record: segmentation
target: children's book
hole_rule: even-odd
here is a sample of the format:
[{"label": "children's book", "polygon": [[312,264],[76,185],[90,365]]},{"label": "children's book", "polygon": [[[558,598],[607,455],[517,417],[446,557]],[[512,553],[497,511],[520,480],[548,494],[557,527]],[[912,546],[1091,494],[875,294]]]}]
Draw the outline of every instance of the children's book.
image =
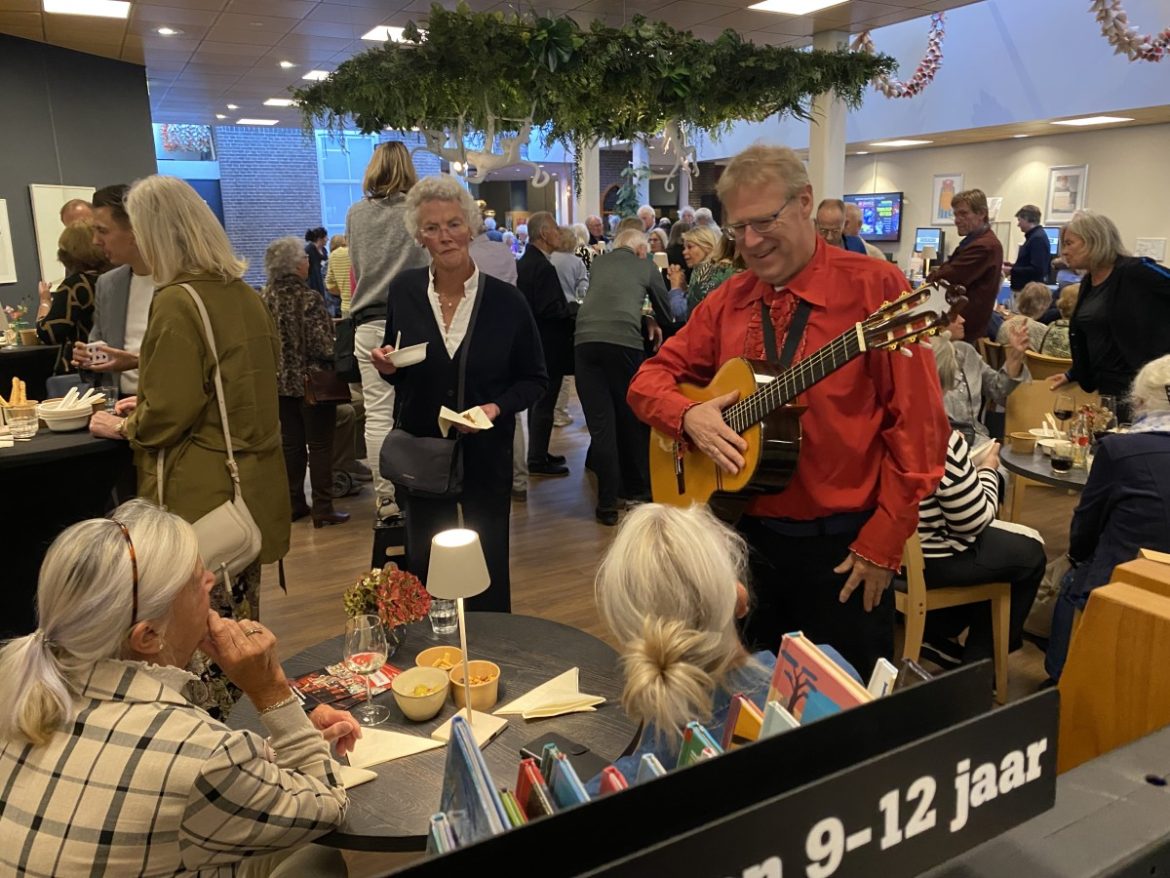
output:
[{"label": "children's book", "polygon": [[584,786],[569,761],[553,744],[552,766],[550,772],[549,785],[554,803],[559,808],[566,808],[573,805],[586,803],[590,800]]},{"label": "children's book", "polygon": [[642,755],[635,779],[635,784],[639,784],[651,779],[664,776],[666,772],[659,759],[652,752]]},{"label": "children's book", "polygon": [[819,648],[799,632],[783,636],[768,696],[769,701],[776,700],[803,724],[872,701],[873,697],[865,688]]},{"label": "children's book", "polygon": [[427,852],[431,854],[442,854],[454,849],[456,845],[450,822],[445,813],[437,813],[430,818],[427,845]]},{"label": "children's book", "polygon": [[505,788],[500,788],[499,795],[510,823],[511,827],[517,827],[522,825],[527,822],[524,812],[519,806],[518,801],[513,793],[509,790]]},{"label": "children's book", "polygon": [[625,778],[618,769],[611,765],[606,767],[601,773],[601,779],[599,788],[602,795],[620,791],[628,788],[628,784]]},{"label": "children's book", "polygon": [[800,723],[788,710],[775,701],[771,701],[766,704],[764,712],[764,718],[761,730],[760,739],[764,739],[791,729],[799,727]]},{"label": "children's book", "polygon": [[516,789],[516,798],[528,820],[553,814],[556,810],[551,793],[539,770],[537,762],[530,758],[524,758],[520,764]]},{"label": "children's book", "polygon": [[439,808],[450,820],[455,839],[461,847],[502,832],[510,826],[509,819],[491,778],[479,747],[465,719],[457,714],[453,720]]},{"label": "children's book", "polygon": [[732,698],[727,719],[720,742],[723,750],[727,751],[754,741],[759,737],[763,721],[763,715],[758,707],[742,694],[736,694]]},{"label": "children's book", "polygon": [[680,768],[699,760],[705,749],[710,749],[713,756],[721,753],[722,749],[710,734],[704,726],[694,720],[687,723],[683,736],[678,762],[676,767]]},{"label": "children's book", "polygon": [[898,670],[890,661],[880,657],[875,664],[868,684],[867,689],[874,698],[879,698],[883,697],[891,692],[898,674]]}]

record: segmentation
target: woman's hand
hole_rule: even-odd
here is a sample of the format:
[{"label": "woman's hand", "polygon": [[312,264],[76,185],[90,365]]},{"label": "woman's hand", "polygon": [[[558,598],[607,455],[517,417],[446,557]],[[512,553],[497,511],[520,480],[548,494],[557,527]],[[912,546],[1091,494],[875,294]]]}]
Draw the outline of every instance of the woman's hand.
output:
[{"label": "woman's hand", "polygon": [[137,400],[137,396],[130,396],[116,402],[114,412],[117,415],[125,417],[132,413],[136,408],[138,404]]},{"label": "woman's hand", "polygon": [[138,355],[122,349],[113,348],[103,343],[101,350],[108,356],[107,360],[101,363],[91,363],[85,368],[97,372],[122,372],[134,370],[139,368],[139,359]]},{"label": "woman's hand", "polygon": [[1048,380],[1049,388],[1051,391],[1055,391],[1070,383],[1071,383],[1066,373],[1057,373],[1056,375],[1050,376]]},{"label": "woman's hand", "polygon": [[[487,403],[480,406],[480,408],[489,421],[493,422],[500,416],[500,410],[497,404]],[[461,424],[454,424],[455,428],[458,432],[466,434],[477,433],[481,431],[479,428],[466,426]]]},{"label": "woman's hand", "polygon": [[307,715],[314,727],[320,730],[325,741],[332,744],[335,754],[339,757],[344,756],[353,751],[357,740],[361,738],[362,733],[360,725],[349,712],[339,710],[329,705],[320,705]]},{"label": "woman's hand", "polygon": [[663,342],[663,333],[659,324],[651,317],[645,317],[646,324],[647,340],[651,343],[652,349],[657,353]]},{"label": "woman's hand", "polygon": [[46,281],[40,281],[38,285],[38,296],[41,305],[48,306],[51,302],[51,284]]},{"label": "woman's hand", "polygon": [[390,344],[371,350],[371,361],[375,368],[380,374],[387,375],[394,375],[398,368],[389,360],[389,355],[395,351],[395,347]]},{"label": "woman's hand", "polygon": [[672,289],[679,289],[686,290],[686,283],[684,270],[678,264],[670,264],[667,269],[668,276]]},{"label": "woman's hand", "polygon": [[99,411],[92,415],[89,424],[90,433],[95,437],[116,440],[121,440],[127,438],[118,430],[125,418],[103,411]]},{"label": "woman's hand", "polygon": [[1000,466],[1000,444],[997,442],[991,442],[982,453],[975,457],[973,455],[973,462],[977,468],[998,470]]},{"label": "woman's hand", "polygon": [[1029,342],[1026,321],[1020,319],[1008,324],[1008,344],[1005,355],[1005,370],[1009,376],[1014,378],[1019,376],[1022,370],[1025,358],[1025,354],[1029,347]]},{"label": "woman's hand", "polygon": [[244,692],[259,712],[288,698],[291,692],[276,655],[276,640],[273,634],[258,622],[247,620],[241,623],[229,618],[224,618],[209,609],[208,614],[208,630],[199,647],[222,668],[226,676]]}]

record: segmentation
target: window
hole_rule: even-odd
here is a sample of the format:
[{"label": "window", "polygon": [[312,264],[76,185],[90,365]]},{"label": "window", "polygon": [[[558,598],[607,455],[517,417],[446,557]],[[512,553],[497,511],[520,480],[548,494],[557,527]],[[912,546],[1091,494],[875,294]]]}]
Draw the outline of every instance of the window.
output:
[{"label": "window", "polygon": [[339,135],[332,132],[318,131],[316,135],[323,222],[330,236],[344,233],[346,216],[350,205],[363,198],[362,181],[367,166],[379,141],[379,136],[349,132]]}]

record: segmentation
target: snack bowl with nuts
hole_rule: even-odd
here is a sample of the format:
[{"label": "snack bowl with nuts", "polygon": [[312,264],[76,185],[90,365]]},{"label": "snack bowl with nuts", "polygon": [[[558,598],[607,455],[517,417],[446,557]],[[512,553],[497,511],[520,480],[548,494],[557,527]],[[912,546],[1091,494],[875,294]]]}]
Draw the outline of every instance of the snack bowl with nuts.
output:
[{"label": "snack bowl with nuts", "polygon": [[[490,710],[498,700],[498,688],[501,671],[498,665],[488,660],[470,660],[468,664],[470,675],[471,707],[473,710],[484,711]],[[464,669],[461,662],[449,671],[452,692],[456,705],[461,708],[466,705],[466,694],[464,686]]]},{"label": "snack bowl with nuts", "polygon": [[419,666],[405,670],[393,679],[391,686],[395,700],[402,712],[408,719],[419,722],[429,720],[439,712],[446,701],[449,685],[448,672],[437,668]]}]

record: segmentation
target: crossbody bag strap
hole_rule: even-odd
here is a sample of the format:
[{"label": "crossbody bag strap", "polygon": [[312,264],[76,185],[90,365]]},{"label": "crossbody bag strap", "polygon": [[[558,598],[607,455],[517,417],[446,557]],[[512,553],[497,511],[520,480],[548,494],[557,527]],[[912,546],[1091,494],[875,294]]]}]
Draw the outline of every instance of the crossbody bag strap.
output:
[{"label": "crossbody bag strap", "polygon": [[466,366],[470,351],[470,344],[480,308],[483,299],[486,282],[486,276],[480,271],[479,275],[477,292],[470,317],[468,327],[461,344],[460,362],[458,374],[457,397],[458,411],[463,412],[465,408],[464,394]]},{"label": "crossbody bag strap", "polygon": [[790,322],[786,335],[783,353],[778,358],[775,333],[771,319],[770,310],[766,302],[761,298],[761,313],[766,357],[769,362],[783,370],[790,366],[803,335],[811,312],[811,306],[806,300],[800,299]]}]

